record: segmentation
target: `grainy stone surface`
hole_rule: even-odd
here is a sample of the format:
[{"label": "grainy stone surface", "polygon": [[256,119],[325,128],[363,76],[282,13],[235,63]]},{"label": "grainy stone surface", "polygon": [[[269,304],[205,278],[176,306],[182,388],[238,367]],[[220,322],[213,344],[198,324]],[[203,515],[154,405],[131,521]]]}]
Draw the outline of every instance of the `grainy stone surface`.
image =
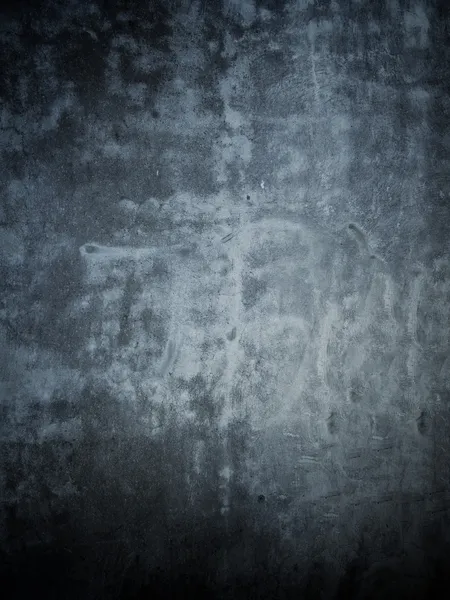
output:
[{"label": "grainy stone surface", "polygon": [[47,598],[223,598],[437,598],[446,585],[450,539],[450,356],[449,347],[450,285],[450,163],[449,14],[444,0],[218,0],[112,1],[24,0],[2,5],[0,12],[0,409],[0,526],[1,576],[17,598],[44,592]]}]

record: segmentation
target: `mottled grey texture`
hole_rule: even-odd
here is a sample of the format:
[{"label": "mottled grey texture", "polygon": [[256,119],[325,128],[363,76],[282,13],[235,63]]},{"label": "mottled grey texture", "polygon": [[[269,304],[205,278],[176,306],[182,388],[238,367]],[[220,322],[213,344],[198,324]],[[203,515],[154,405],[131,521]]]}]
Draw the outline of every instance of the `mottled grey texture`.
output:
[{"label": "mottled grey texture", "polygon": [[450,492],[450,352],[449,17],[443,1],[355,0],[100,2],[42,0],[12,3],[0,13],[0,272],[2,288],[0,318],[0,547],[9,577],[36,587],[48,568],[58,598],[132,597],[142,585],[168,598],[188,589],[204,597],[409,598],[438,593],[428,583],[448,552]]}]

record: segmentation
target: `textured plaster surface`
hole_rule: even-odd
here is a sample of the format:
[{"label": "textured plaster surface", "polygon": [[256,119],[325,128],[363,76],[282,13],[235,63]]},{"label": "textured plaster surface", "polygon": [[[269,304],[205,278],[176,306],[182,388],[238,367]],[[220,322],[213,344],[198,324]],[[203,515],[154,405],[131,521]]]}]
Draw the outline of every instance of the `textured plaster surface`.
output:
[{"label": "textured plaster surface", "polygon": [[7,4],[0,12],[0,537],[4,578],[17,587],[17,597],[43,585],[52,598],[175,597],[190,590],[198,596],[245,598],[415,598],[437,593],[430,582],[444,572],[449,539],[450,376],[449,45],[449,19],[444,2],[391,0],[376,2],[361,0],[94,2],[32,1]]}]

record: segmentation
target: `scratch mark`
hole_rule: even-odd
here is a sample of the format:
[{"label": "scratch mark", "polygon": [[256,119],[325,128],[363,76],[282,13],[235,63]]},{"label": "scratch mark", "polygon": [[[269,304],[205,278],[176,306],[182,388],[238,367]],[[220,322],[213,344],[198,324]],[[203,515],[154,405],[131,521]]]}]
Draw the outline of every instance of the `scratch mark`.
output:
[{"label": "scratch mark", "polygon": [[220,240],[224,243],[225,243],[233,239],[236,234],[234,233],[229,233]]},{"label": "scratch mark", "polygon": [[161,366],[160,371],[160,377],[164,377],[168,371],[171,365],[173,364],[175,356],[175,342],[171,340],[167,344],[166,356]]},{"label": "scratch mark", "polygon": [[92,30],[87,28],[84,28],[83,31],[87,33],[93,40],[98,41],[98,37],[96,33]]},{"label": "scratch mark", "polygon": [[348,226],[348,229],[357,243],[359,248],[361,252],[365,254],[369,253],[369,247],[366,236],[360,228],[354,223],[350,223]]},{"label": "scratch mark", "polygon": [[329,343],[331,338],[332,328],[337,319],[337,311],[336,307],[328,303],[328,310],[322,321],[320,329],[317,362],[317,371],[322,380],[325,381],[327,373],[328,353]]},{"label": "scratch mark", "polygon": [[310,455],[303,455],[302,457],[301,455],[299,462],[302,463],[316,463],[318,462],[318,458]]},{"label": "scratch mark", "polygon": [[450,507],[444,507],[436,509],[429,511],[427,511],[428,514],[432,514],[432,515],[446,512],[448,511]]},{"label": "scratch mark", "polygon": [[421,273],[416,276],[412,285],[411,295],[409,316],[408,323],[408,332],[411,337],[416,344],[418,344],[417,332],[418,326],[418,316],[417,316],[421,293],[424,281],[424,275],[425,274]]},{"label": "scratch mark", "polygon": [[80,247],[80,253],[84,255],[90,255],[92,259],[99,260],[112,260],[124,257],[129,257],[138,258],[142,256],[150,256],[154,255],[157,249],[153,247],[142,247],[120,246],[104,246],[93,242],[91,243],[86,243]]},{"label": "scratch mark", "polygon": [[386,450],[390,450],[394,448],[394,445],[386,445],[388,446],[384,446],[376,448],[372,448],[373,451],[377,452]]},{"label": "scratch mark", "polygon": [[233,341],[236,337],[237,330],[236,327],[233,327],[230,333],[226,334],[228,335],[226,336],[229,341]]},{"label": "scratch mark", "polygon": [[387,494],[389,495],[378,497],[380,498],[373,499],[373,502],[376,504],[380,504],[388,502],[391,502],[393,499],[393,495],[391,494]]},{"label": "scratch mark", "polygon": [[430,496],[434,496],[438,494],[446,494],[447,492],[447,490],[445,489],[440,489],[442,490],[437,490],[433,491],[428,494]]}]

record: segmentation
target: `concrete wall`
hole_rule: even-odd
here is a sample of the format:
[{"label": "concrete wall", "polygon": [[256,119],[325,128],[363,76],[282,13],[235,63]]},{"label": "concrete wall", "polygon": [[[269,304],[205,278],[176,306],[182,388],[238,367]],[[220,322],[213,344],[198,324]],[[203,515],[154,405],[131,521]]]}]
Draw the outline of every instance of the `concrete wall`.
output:
[{"label": "concrete wall", "polygon": [[443,0],[227,0],[105,1],[32,0],[2,5],[0,20],[0,266],[1,272],[0,343],[0,542],[3,584],[16,586],[15,598],[45,590],[48,598],[138,598],[195,596],[209,598],[438,598],[437,584],[445,584],[449,542],[450,362],[448,329],[450,312],[449,217],[449,16]]}]

